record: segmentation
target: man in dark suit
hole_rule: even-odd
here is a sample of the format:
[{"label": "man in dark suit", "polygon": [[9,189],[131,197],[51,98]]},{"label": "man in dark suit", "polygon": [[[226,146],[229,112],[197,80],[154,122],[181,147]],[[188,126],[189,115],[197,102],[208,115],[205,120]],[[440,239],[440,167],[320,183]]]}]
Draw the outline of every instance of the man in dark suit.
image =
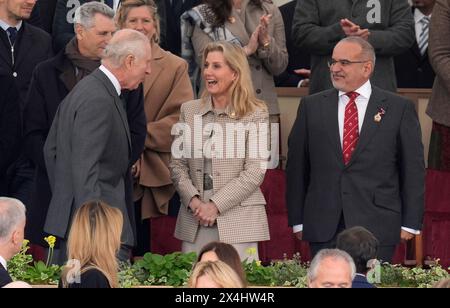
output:
[{"label": "man in dark suit", "polygon": [[13,77],[8,73],[0,71],[0,153],[0,196],[6,195],[7,191],[6,173],[9,167],[16,157],[18,152],[21,138],[20,123],[20,110],[18,102],[19,96]]},{"label": "man in dark suit", "polygon": [[198,5],[203,1],[200,0],[162,0],[163,4],[165,7],[165,16],[160,16],[163,21],[164,18],[166,24],[165,37],[162,41],[161,47],[164,49],[169,51],[176,55],[181,56],[181,33],[180,18],[183,13]]},{"label": "man in dark suit", "polygon": [[[82,5],[79,9],[81,15],[85,16],[84,20],[75,21],[75,29],[76,35],[67,45],[64,50],[60,51],[56,56],[38,65],[34,72],[24,115],[24,142],[27,155],[36,165],[36,171],[33,192],[30,204],[28,204],[28,222],[26,232],[27,239],[36,244],[40,243],[45,246],[43,230],[51,195],[43,154],[43,148],[58,106],[77,83],[80,80],[100,66],[100,59],[107,44],[116,30],[113,10],[104,4],[97,2],[92,2]],[[132,151],[130,165],[136,162],[142,152],[146,135],[146,121],[143,106],[143,98],[142,85],[136,90],[130,91],[124,90],[123,97],[126,102],[126,110],[132,142]],[[132,178],[126,178],[128,212],[132,216],[134,207],[132,200]]]},{"label": "man in dark suit", "polygon": [[[81,80],[67,96],[59,107],[44,146],[44,157],[52,193],[52,197],[47,214],[44,230],[63,239],[67,239],[72,213],[84,203],[91,200],[102,200],[108,204],[121,210],[124,218],[122,237],[122,243],[128,247],[134,246],[134,236],[126,204],[126,179],[128,175],[131,151],[131,138],[124,103],[119,96],[124,89],[134,90],[143,82],[145,75],[150,73],[151,53],[150,44],[146,36],[136,31],[127,29],[116,32],[106,48],[101,67]],[[121,259],[128,259],[130,255],[125,255],[126,249],[122,249]]]},{"label": "man in dark suit", "polygon": [[400,88],[432,88],[435,76],[434,71],[429,61],[428,52],[428,39],[429,25],[435,0],[414,0],[412,10],[415,23],[415,35],[416,39],[412,47],[405,53],[395,57],[394,61],[397,80],[397,86]]},{"label": "man in dark suit", "polygon": [[21,250],[23,239],[24,241],[24,230],[26,218],[25,211],[25,206],[19,200],[5,197],[0,197],[0,288],[12,282],[12,280],[7,271],[7,262],[16,254]]},{"label": "man in dark suit", "polygon": [[411,47],[414,41],[414,31],[412,15],[407,0],[380,0],[376,1],[360,0],[350,0],[332,1],[326,0],[298,0],[294,16],[292,33],[295,47],[311,54],[310,94],[332,88],[332,83],[329,77],[327,64],[336,43],[344,37],[353,36],[362,37],[374,46],[377,57],[377,63],[371,80],[373,84],[385,90],[396,92],[396,79],[393,61],[394,56],[403,53]]},{"label": "man in dark suit", "polygon": [[292,34],[292,21],[296,5],[296,1],[289,1],[289,2],[279,7],[280,12],[282,15],[285,29],[286,45],[289,56],[288,68],[280,75],[274,77],[276,87],[291,87],[308,86],[308,84],[303,81],[309,77],[308,70],[310,67],[310,55],[303,50],[295,47],[293,43]]},{"label": "man in dark suit", "polygon": [[57,0],[39,0],[35,6],[29,20],[29,23],[44,30],[50,34],[52,33],[53,19],[55,11],[56,5]]},{"label": "man in dark suit", "polygon": [[[4,71],[15,79],[15,83],[18,89],[20,101],[15,102],[23,109],[26,96],[31,78],[32,72],[36,65],[52,56],[51,38],[45,31],[28,24],[24,21],[28,19],[37,0],[9,0],[7,1],[0,1],[0,70]],[[34,166],[21,153],[8,171],[8,195],[19,199],[26,204],[28,204],[31,192]]]},{"label": "man in dark suit", "polygon": [[345,230],[340,233],[337,238],[336,248],[347,252],[352,258],[356,267],[356,275],[352,283],[352,288],[376,288],[372,284],[368,282],[366,275],[369,269],[369,262],[373,262],[376,261],[379,242],[371,232],[364,228],[359,226],[356,226]]},{"label": "man in dark suit", "polygon": [[289,224],[293,226],[297,237],[309,241],[313,256],[321,248],[334,247],[337,234],[344,229],[358,225],[370,230],[380,242],[378,257],[385,261],[391,261],[395,246],[401,239],[408,240],[421,231],[424,199],[424,161],[420,125],[413,104],[404,98],[372,86],[369,80],[374,68],[375,56],[373,48],[366,40],[356,37],[348,37],[339,42],[334,49],[329,65],[334,88],[303,98],[289,138],[289,148],[287,166],[287,201]]}]

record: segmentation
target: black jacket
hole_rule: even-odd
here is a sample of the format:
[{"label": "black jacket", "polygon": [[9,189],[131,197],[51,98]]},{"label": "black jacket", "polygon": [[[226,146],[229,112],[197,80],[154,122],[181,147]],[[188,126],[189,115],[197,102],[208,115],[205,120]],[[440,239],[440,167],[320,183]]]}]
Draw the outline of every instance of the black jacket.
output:
[{"label": "black jacket", "polygon": [[0,264],[0,288],[1,288],[8,284],[12,282],[12,280],[5,268]]},{"label": "black jacket", "polygon": [[0,196],[4,195],[7,191],[6,182],[6,172],[11,163],[16,159],[19,148],[21,138],[20,123],[20,110],[18,102],[19,98],[19,94],[15,85],[13,77],[8,74],[10,73],[0,72],[0,154]]}]

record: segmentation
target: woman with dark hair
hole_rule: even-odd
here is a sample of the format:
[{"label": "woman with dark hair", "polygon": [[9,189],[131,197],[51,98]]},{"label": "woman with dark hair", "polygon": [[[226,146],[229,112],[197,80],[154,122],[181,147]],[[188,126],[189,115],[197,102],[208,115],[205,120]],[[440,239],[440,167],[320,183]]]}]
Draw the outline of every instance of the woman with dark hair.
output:
[{"label": "woman with dark hair", "polygon": [[[242,47],[249,61],[253,84],[257,98],[266,102],[271,116],[277,115],[270,122],[277,122],[279,111],[273,76],[281,74],[286,68],[288,63],[288,55],[286,46],[283,19],[277,6],[268,0],[208,0],[182,15],[182,57],[187,59],[190,66],[190,76],[198,86],[198,70],[204,50],[207,44],[213,41],[229,41]],[[204,83],[199,88],[204,89]]]},{"label": "woman with dark hair", "polygon": [[238,275],[245,284],[246,282],[246,276],[238,253],[235,248],[231,245],[226,243],[216,241],[207,244],[203,247],[198,256],[197,262],[214,261],[222,261],[231,267]]}]

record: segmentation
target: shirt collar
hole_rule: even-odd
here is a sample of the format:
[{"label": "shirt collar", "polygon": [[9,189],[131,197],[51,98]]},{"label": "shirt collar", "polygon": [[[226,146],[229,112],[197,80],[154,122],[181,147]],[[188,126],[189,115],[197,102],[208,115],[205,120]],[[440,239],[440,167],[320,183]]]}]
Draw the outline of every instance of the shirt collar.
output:
[{"label": "shirt collar", "polygon": [[7,263],[5,259],[1,256],[0,257],[0,263],[5,269],[6,271],[7,269]]},{"label": "shirt collar", "polygon": [[[353,91],[358,93],[360,97],[362,97],[366,99],[369,99],[371,95],[372,89],[371,85],[370,80],[368,80],[359,88]],[[347,93],[348,92],[339,91],[339,97],[341,97]]]},{"label": "shirt collar", "polygon": [[23,22],[21,21],[20,20],[18,24],[14,26],[10,25],[4,21],[0,19],[0,27],[5,31],[10,27],[15,27],[17,30],[18,31],[21,29],[22,25]]},{"label": "shirt collar", "polygon": [[[414,11],[414,19],[416,24],[421,22],[420,21],[424,18],[425,17],[427,16],[423,14],[420,10],[416,8]],[[431,14],[427,17],[431,18]]]},{"label": "shirt collar", "polygon": [[[209,112],[214,112],[215,110],[213,107],[212,100],[211,96],[208,95],[208,96],[202,99],[202,102],[200,110],[200,115],[203,116]],[[228,115],[229,117],[233,118],[236,116],[235,115],[230,105],[228,105],[223,112],[224,113]]]},{"label": "shirt collar", "polygon": [[105,66],[101,65],[99,68],[108,78],[112,83],[118,95],[120,96],[121,92],[121,88],[120,84],[118,80],[114,75],[114,74],[109,71]]}]

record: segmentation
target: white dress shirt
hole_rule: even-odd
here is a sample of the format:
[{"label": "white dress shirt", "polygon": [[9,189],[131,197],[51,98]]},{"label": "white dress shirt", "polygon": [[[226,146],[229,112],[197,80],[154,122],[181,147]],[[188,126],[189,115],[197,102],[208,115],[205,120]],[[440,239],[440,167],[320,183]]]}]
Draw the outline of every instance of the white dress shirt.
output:
[{"label": "white dress shirt", "polygon": [[17,30],[18,31],[20,30],[22,25],[22,21],[20,21],[15,25],[10,25],[4,21],[0,19],[0,27],[6,32],[9,27],[15,27]]},{"label": "white dress shirt", "polygon": [[[358,121],[359,133],[361,136],[362,127],[369,100],[372,93],[372,89],[370,81],[368,81],[355,91],[359,94],[355,101],[358,111]],[[341,145],[342,147],[343,139],[343,132],[344,122],[345,108],[350,99],[346,94],[346,92],[339,91],[338,96],[338,122]],[[295,233],[303,231],[303,225],[302,224],[298,225],[293,225],[293,232]],[[416,234],[420,234],[420,231],[411,229],[410,228],[402,227],[402,229],[410,233]]]},{"label": "white dress shirt", "polygon": [[0,263],[5,269],[6,271],[7,269],[7,263],[5,259],[1,256],[0,257]]},{"label": "white dress shirt", "polygon": [[99,68],[108,78],[111,81],[115,88],[119,96],[120,96],[121,92],[121,88],[120,84],[118,80],[105,66],[101,65]]}]

